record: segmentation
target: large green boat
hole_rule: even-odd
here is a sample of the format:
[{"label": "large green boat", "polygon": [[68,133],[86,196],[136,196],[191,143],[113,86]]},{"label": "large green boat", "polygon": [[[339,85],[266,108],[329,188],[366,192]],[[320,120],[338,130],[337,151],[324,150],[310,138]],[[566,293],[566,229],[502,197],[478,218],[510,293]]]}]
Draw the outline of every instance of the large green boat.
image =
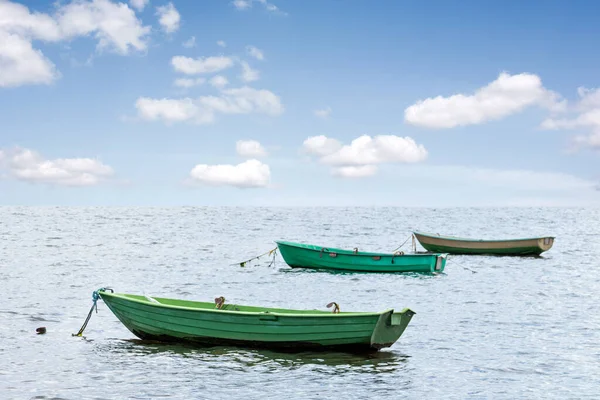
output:
[{"label": "large green boat", "polygon": [[342,271],[365,272],[413,272],[436,273],[444,271],[446,262],[446,254],[416,254],[359,252],[358,249],[350,250],[327,248],[320,246],[281,241],[276,241],[280,254],[288,265],[293,268],[301,268],[322,269]]},{"label": "large green boat", "polygon": [[334,349],[354,351],[374,351],[390,346],[397,341],[406,328],[415,313],[407,308],[398,313],[391,309],[379,313],[359,312],[340,312],[337,303],[331,303],[327,306],[334,306],[333,311],[305,310],[297,310],[257,307],[226,303],[223,297],[215,299],[215,303],[201,302],[107,292],[111,289],[100,289],[97,293],[115,315],[133,334],[142,339],[172,342],[188,342],[200,345],[233,345],[251,347],[271,347],[276,348],[325,350]]},{"label": "large green boat", "polygon": [[543,237],[520,239],[485,240],[461,238],[449,236],[443,236],[419,232],[413,232],[414,236],[425,249],[432,252],[443,252],[451,254],[493,255],[504,255],[523,256],[532,255],[536,256],[550,249],[553,245],[555,237]]}]

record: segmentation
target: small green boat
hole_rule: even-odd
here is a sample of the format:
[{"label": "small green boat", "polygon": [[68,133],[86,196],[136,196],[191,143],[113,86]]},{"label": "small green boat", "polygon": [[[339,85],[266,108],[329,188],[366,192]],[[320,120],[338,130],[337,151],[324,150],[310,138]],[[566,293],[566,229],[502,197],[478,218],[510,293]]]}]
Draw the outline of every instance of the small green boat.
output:
[{"label": "small green boat", "polygon": [[425,249],[431,252],[443,252],[451,254],[495,255],[511,255],[516,256],[539,255],[543,252],[548,250],[552,247],[555,237],[544,237],[520,239],[492,240],[486,240],[470,239],[447,236],[443,236],[418,232],[413,232],[414,236]]},{"label": "small green boat", "polygon": [[407,272],[438,273],[444,270],[446,262],[446,254],[420,254],[386,253],[358,252],[359,249],[347,250],[281,241],[276,241],[280,254],[288,265],[293,268],[323,269],[341,271],[390,273],[395,272]]},{"label": "small green boat", "polygon": [[189,301],[129,294],[119,294],[100,289],[97,293],[115,315],[133,334],[142,339],[172,342],[188,342],[200,345],[231,345],[251,347],[271,347],[276,348],[325,350],[334,349],[357,351],[373,351],[390,346],[398,340],[411,320],[414,312],[407,308],[398,313],[391,309],[379,313],[357,312],[339,312],[339,306],[335,303],[330,303],[328,307],[335,306],[333,311],[297,310],[245,306],[234,304],[227,304],[222,297],[215,299],[215,303]]}]

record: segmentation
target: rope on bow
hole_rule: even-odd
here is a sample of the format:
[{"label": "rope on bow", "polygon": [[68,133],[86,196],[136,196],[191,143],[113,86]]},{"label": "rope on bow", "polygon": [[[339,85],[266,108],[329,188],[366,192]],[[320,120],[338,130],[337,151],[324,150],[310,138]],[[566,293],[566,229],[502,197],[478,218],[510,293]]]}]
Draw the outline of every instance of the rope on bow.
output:
[{"label": "rope on bow", "polygon": [[97,302],[100,298],[100,292],[103,292],[110,289],[111,293],[114,293],[113,289],[107,287],[103,287],[93,292],[92,297],[93,303],[91,308],[84,323],[77,334],[72,334],[72,336],[74,336],[81,337],[91,317],[94,310],[96,310],[96,314],[97,312]]},{"label": "rope on bow", "polygon": [[273,258],[270,263],[269,267],[273,265],[275,261],[275,257],[278,249],[276,246],[276,248],[247,260],[238,263],[230,264],[233,265],[238,265],[241,267],[245,267],[247,263],[259,259],[264,256],[273,256]]}]

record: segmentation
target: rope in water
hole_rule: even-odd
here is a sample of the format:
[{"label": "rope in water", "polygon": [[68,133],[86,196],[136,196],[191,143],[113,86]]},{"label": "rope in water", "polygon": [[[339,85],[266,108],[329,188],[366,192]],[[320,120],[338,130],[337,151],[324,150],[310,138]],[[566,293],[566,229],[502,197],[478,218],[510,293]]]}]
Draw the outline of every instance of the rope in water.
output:
[{"label": "rope in water", "polygon": [[242,267],[246,267],[244,266],[249,262],[260,258],[260,257],[273,255],[273,259],[271,261],[269,265],[269,267],[274,264],[277,251],[277,246],[276,248],[247,260],[238,263],[232,264],[230,265],[238,265]]},{"label": "rope in water", "polygon": [[[459,266],[460,267],[473,273],[477,273],[477,271],[471,269],[460,264],[455,261],[452,262],[452,263]],[[450,260],[450,255],[447,255],[447,260]],[[451,257],[454,258],[454,257],[455,256]]]},{"label": "rope in water", "polygon": [[91,318],[93,312],[95,309],[97,314],[97,302],[100,298],[100,296],[99,292],[109,290],[112,292],[114,292],[111,288],[107,288],[103,287],[93,292],[92,296],[93,302],[93,304],[90,310],[84,323],[77,334],[72,334],[72,336],[74,336],[81,337],[88,323]]}]

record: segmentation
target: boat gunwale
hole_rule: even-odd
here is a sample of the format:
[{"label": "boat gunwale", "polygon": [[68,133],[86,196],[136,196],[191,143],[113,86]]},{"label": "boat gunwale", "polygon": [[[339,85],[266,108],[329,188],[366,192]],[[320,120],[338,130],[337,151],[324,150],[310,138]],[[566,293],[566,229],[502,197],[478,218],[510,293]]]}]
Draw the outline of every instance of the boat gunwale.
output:
[{"label": "boat gunwale", "polygon": [[447,253],[439,253],[417,254],[407,254],[405,253],[401,254],[387,253],[365,252],[355,252],[351,250],[329,247],[322,247],[322,250],[315,249],[306,247],[305,246],[319,246],[294,242],[280,241],[274,241],[279,246],[280,244],[287,246],[297,248],[308,251],[320,253],[320,252],[335,253],[343,255],[353,256],[372,257],[377,256],[394,257],[436,257],[440,256],[444,257],[447,256]]},{"label": "boat gunwale", "polygon": [[[219,313],[254,316],[263,316],[266,314],[281,317],[318,317],[337,318],[345,316],[351,317],[362,316],[379,316],[391,312],[392,314],[396,313],[393,308],[385,310],[381,312],[343,312],[337,313],[315,310],[305,310],[308,311],[318,311],[314,314],[308,313],[286,313],[265,311],[259,312],[216,309],[198,308],[172,305],[161,303],[155,303],[151,301],[138,299],[127,297],[127,293],[109,293],[105,291],[100,291],[100,296],[106,296],[160,308],[165,308],[179,310],[200,312]],[[402,314],[408,311],[413,311],[408,308],[405,308],[396,314]],[[163,298],[167,300],[182,300],[178,299]],[[208,302],[198,302],[196,303],[212,304]],[[296,310],[288,309],[291,311],[306,311],[304,310]],[[142,295],[128,294],[135,296],[144,296]],[[265,310],[270,310],[266,306]],[[238,306],[244,306],[240,304]],[[147,297],[154,298],[149,296]]]},{"label": "boat gunwale", "polygon": [[495,243],[518,242],[536,240],[544,239],[549,238],[554,240],[557,237],[551,236],[544,236],[528,238],[506,239],[492,239],[494,240],[486,239],[479,239],[465,238],[450,236],[443,236],[435,234],[425,233],[416,231],[412,231],[415,236],[419,235],[428,238],[439,239],[443,239],[453,241],[458,241],[474,243]]}]

